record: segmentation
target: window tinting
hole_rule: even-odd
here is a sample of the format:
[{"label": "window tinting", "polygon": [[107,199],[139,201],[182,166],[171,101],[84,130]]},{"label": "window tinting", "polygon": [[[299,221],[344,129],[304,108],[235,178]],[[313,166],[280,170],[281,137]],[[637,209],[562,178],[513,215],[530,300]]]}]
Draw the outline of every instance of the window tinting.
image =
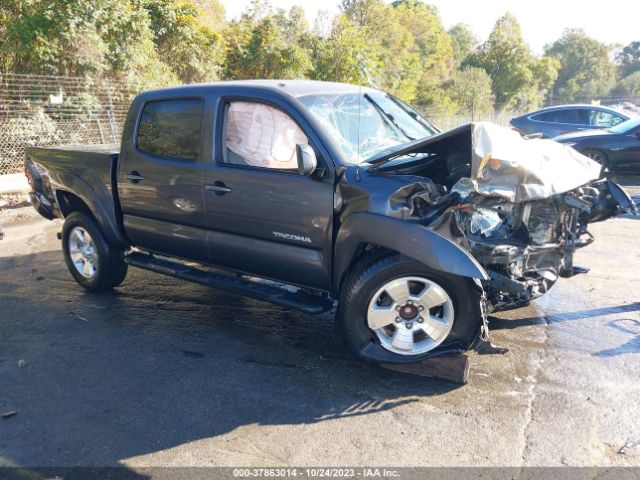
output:
[{"label": "window tinting", "polygon": [[137,139],[137,147],[142,151],[163,157],[191,160],[197,160],[199,154],[201,126],[203,111],[203,100],[190,99],[188,100],[174,100],[150,102],[144,107],[138,128]]},{"label": "window tinting", "polygon": [[539,114],[532,117],[534,120],[555,123],[560,123],[582,125],[589,125],[589,111],[581,109],[566,109],[564,110],[556,110]]}]

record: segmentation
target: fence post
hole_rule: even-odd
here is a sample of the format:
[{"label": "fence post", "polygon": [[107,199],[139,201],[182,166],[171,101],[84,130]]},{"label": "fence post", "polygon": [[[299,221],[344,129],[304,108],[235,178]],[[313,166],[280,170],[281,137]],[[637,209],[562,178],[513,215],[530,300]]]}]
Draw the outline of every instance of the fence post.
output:
[{"label": "fence post", "polygon": [[105,79],[106,88],[109,107],[108,110],[108,116],[112,137],[112,141],[116,143],[118,133],[116,124],[115,120],[114,109],[111,93],[111,87],[108,79]]}]

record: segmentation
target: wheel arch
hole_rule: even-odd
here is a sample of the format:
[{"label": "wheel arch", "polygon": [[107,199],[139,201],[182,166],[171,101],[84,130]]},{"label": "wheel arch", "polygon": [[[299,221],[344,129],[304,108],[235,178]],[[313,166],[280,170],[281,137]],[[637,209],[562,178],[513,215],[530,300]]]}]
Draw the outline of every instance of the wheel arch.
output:
[{"label": "wheel arch", "polygon": [[123,249],[128,248],[129,244],[118,228],[114,209],[106,206],[103,201],[89,185],[81,179],[75,176],[68,179],[58,188],[54,191],[56,201],[61,212],[65,218],[71,213],[75,211],[81,211],[90,215],[94,218],[109,244]]},{"label": "wheel arch", "polygon": [[357,213],[348,217],[339,229],[335,244],[332,281],[333,290],[338,293],[346,275],[358,260],[371,250],[402,254],[419,262],[434,270],[466,277],[488,280],[488,275],[474,257],[453,242],[441,235],[418,224],[369,213]]}]

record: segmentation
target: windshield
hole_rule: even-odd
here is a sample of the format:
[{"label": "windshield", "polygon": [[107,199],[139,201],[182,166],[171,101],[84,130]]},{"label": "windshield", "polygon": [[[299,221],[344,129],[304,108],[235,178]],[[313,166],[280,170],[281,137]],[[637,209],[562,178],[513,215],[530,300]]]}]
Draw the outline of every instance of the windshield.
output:
[{"label": "windshield", "polygon": [[636,118],[633,118],[617,125],[609,129],[609,131],[615,133],[620,134],[624,134],[632,130],[640,125],[640,117]]},{"label": "windshield", "polygon": [[436,134],[440,131],[407,105],[389,94],[369,90],[365,93],[327,94],[309,95],[298,98],[329,133],[334,141],[339,145],[347,161],[353,165],[365,161],[381,151]]}]

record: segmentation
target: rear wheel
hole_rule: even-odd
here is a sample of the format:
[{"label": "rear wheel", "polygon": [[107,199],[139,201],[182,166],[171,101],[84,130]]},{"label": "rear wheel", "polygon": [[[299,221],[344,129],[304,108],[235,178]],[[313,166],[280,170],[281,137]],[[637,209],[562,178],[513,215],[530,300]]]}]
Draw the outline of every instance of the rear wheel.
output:
[{"label": "rear wheel", "polygon": [[410,363],[432,355],[434,351],[452,347],[467,349],[479,331],[481,319],[479,292],[470,279],[449,275],[431,270],[419,263],[400,255],[392,255],[381,258],[373,258],[361,262],[345,280],[339,304],[337,319],[339,329],[353,351],[364,359],[382,362]]},{"label": "rear wheel", "polygon": [[85,213],[79,212],[74,212],[66,217],[62,232],[62,245],[66,263],[69,270],[76,281],[88,291],[101,291],[108,290],[122,283],[127,274],[127,265],[124,261],[124,253],[109,246],[94,219]]}]

